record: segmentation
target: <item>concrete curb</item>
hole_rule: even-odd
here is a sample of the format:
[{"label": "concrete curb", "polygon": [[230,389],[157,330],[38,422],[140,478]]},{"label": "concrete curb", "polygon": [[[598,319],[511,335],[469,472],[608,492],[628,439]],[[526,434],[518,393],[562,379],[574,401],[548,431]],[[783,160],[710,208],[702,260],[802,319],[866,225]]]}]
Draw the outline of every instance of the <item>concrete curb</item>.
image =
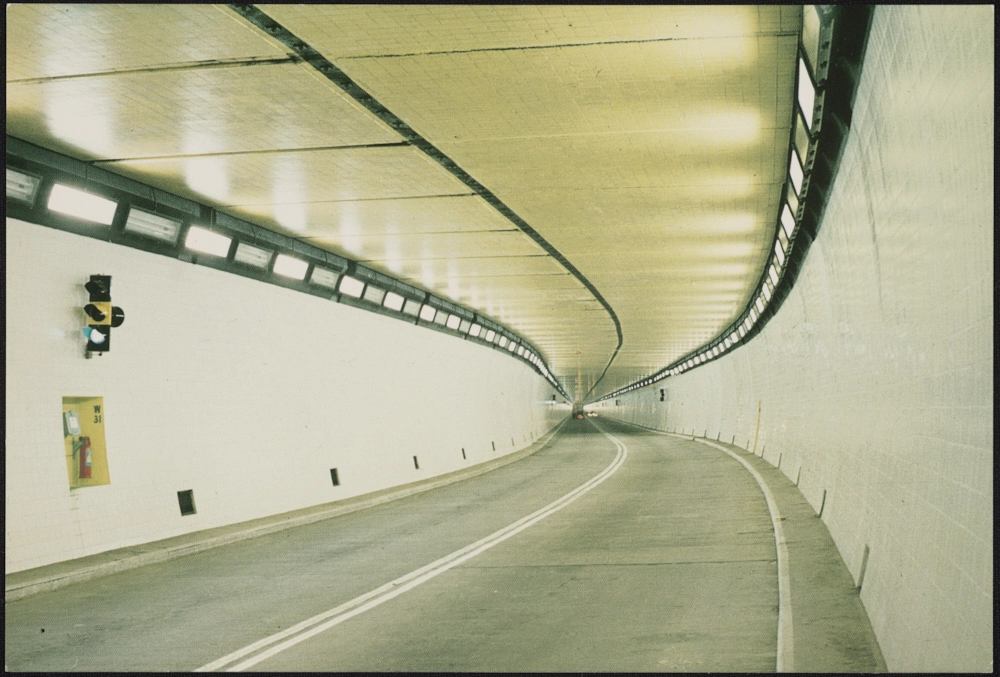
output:
[{"label": "concrete curb", "polygon": [[[643,431],[686,441],[694,441],[722,452],[744,465],[758,483],[766,484],[771,497],[779,511],[772,513],[772,524],[775,528],[776,549],[785,551],[777,558],[786,562],[784,575],[787,592],[785,614],[779,613],[779,629],[782,618],[786,624],[785,630],[779,632],[778,662],[777,671],[868,673],[885,672],[887,668],[869,619],[838,549],[813,507],[808,503],[798,487],[773,463],[738,445],[689,434],[673,433],[609,417],[613,420]],[[829,616],[830,608],[849,609],[855,604],[853,614],[836,618]],[[816,577],[821,569],[827,583],[820,585]],[[842,569],[839,580],[835,577],[836,569]],[[779,578],[783,575],[779,564]],[[836,564],[823,567],[835,560]],[[864,628],[855,624],[863,622]]]},{"label": "concrete curb", "polygon": [[236,542],[340,516],[425,492],[496,470],[538,452],[551,442],[569,419],[568,417],[523,450],[470,467],[416,482],[326,504],[169,538],[5,575],[5,601],[9,602],[43,592],[146,565],[178,558]]}]

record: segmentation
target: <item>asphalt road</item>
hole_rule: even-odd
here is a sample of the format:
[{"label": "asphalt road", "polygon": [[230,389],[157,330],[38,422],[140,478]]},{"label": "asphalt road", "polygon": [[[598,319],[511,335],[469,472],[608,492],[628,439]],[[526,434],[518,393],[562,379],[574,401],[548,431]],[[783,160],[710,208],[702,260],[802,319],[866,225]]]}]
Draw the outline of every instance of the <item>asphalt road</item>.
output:
[{"label": "asphalt road", "polygon": [[[260,671],[774,671],[778,596],[774,533],[765,501],[751,475],[734,459],[698,443],[641,432],[606,419],[596,419],[626,450],[601,433],[590,420],[570,422],[552,444],[532,456],[484,475],[373,508],[6,603],[5,663],[13,671],[191,671],[269,637],[262,647],[220,667],[255,661],[248,669]],[[513,524],[599,476],[605,479],[560,508],[487,543],[488,548],[458,561],[446,557]],[[414,579],[370,598],[370,609],[351,601],[443,558],[426,580]],[[319,621],[296,625],[329,611],[336,624],[323,630]]]}]

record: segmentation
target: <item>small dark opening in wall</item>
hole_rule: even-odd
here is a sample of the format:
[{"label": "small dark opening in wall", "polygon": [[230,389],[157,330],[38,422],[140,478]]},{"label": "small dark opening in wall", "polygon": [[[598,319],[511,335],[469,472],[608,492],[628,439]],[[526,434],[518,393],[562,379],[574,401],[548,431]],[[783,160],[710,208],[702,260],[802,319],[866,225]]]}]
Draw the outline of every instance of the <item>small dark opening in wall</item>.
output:
[{"label": "small dark opening in wall", "polygon": [[333,486],[338,486],[340,485],[338,471],[336,468],[331,468],[330,473]]},{"label": "small dark opening in wall", "polygon": [[462,453],[463,459],[466,459],[466,453],[464,448],[462,448]]},{"label": "small dark opening in wall", "polygon": [[659,390],[660,398],[660,402],[665,401],[665,390],[661,388]]},{"label": "small dark opening in wall", "polygon": [[419,469],[418,459],[417,456],[413,456],[413,458],[415,469]]},{"label": "small dark opening in wall", "polygon": [[491,446],[492,444],[493,451],[496,451],[495,442],[491,441]]},{"label": "small dark opening in wall", "polygon": [[182,516],[196,514],[196,509],[192,490],[177,491],[180,512]]}]

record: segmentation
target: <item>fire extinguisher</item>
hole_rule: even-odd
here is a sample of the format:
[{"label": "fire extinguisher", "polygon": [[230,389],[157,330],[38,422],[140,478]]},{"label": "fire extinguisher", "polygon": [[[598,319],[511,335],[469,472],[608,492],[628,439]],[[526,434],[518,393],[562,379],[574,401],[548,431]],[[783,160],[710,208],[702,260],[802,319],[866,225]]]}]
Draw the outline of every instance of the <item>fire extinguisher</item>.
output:
[{"label": "fire extinguisher", "polygon": [[79,479],[88,479],[92,478],[92,458],[91,441],[89,436],[81,436],[78,441],[74,454],[79,453]]}]

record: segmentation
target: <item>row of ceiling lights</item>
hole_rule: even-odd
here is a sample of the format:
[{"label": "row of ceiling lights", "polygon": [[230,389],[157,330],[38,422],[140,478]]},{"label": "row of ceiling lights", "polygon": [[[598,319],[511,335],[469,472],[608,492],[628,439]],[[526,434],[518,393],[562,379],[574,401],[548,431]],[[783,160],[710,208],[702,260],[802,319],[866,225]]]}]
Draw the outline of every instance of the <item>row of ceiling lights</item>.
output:
[{"label": "row of ceiling lights", "polygon": [[808,55],[814,64],[817,59],[817,49],[809,49],[810,45],[800,43],[801,48],[798,63],[796,109],[785,189],[785,195],[778,221],[774,247],[769,259],[765,275],[759,285],[757,294],[739,319],[717,338],[657,373],[599,398],[598,402],[627,393],[689,370],[716,358],[736,347],[758,322],[772,298],[775,289],[783,277],[799,221],[795,214],[801,214],[800,206],[804,198],[803,188],[808,186],[807,168],[811,168],[815,150],[817,119],[821,117],[821,108],[816,107],[816,77],[803,55]]},{"label": "row of ceiling lights", "polygon": [[[514,334],[491,328],[430,304],[403,296],[347,274],[312,265],[306,260],[257,246],[203,227],[189,225],[184,240],[184,247],[195,252],[223,258],[227,258],[236,239],[236,248],[232,258],[236,262],[294,280],[304,281],[336,291],[345,296],[363,300],[376,306],[442,326],[461,335],[495,346],[530,363],[564,398],[568,396],[537,352]],[[53,183],[46,209],[72,218],[107,226],[113,223],[118,207],[116,201],[60,183]],[[185,222],[130,205],[123,230],[175,246]],[[41,177],[13,169],[6,167],[6,197],[33,206],[42,183]]]}]

